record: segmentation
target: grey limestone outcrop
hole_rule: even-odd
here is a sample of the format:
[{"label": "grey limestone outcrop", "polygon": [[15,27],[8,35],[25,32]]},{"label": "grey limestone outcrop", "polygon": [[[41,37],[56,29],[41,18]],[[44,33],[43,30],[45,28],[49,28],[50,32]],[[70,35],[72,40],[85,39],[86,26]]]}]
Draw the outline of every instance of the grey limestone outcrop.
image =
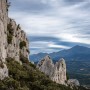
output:
[{"label": "grey limestone outcrop", "polygon": [[50,56],[47,55],[47,56],[42,59],[37,65],[37,68],[41,71],[43,72],[50,77],[51,80],[57,82],[55,83],[64,84],[65,86],[67,78],[66,77],[66,64],[64,59],[62,58],[57,62],[55,63],[57,64],[53,64],[52,59],[51,60]]},{"label": "grey limestone outcrop", "polygon": [[13,58],[17,61],[21,63],[20,58],[20,56],[22,56],[26,58],[29,58],[29,43],[25,33],[21,28],[19,24],[18,26],[14,20],[9,18],[8,15],[8,9],[9,5],[8,0],[0,0],[0,78],[1,80],[5,78],[6,77],[8,77],[8,69],[6,63],[6,58]]},{"label": "grey limestone outcrop", "polygon": [[78,80],[76,79],[69,79],[67,82],[68,85],[72,88],[76,86],[80,86],[80,84]]},{"label": "grey limestone outcrop", "polygon": [[46,55],[43,59],[42,57],[42,60],[38,62],[37,67],[40,71],[44,72],[47,76],[48,75],[51,80],[57,83],[62,84],[68,86],[72,87],[71,88],[75,87],[80,86],[80,84],[78,80],[76,79],[71,79],[67,80],[66,69],[66,64],[64,59],[62,58],[57,62],[55,64],[53,63],[51,58],[49,58],[51,57],[47,55],[47,57]]}]

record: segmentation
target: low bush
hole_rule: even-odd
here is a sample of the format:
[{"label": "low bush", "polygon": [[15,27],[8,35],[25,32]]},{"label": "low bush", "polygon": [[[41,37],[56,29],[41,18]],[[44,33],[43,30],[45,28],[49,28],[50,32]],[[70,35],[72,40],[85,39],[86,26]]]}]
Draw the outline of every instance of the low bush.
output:
[{"label": "low bush", "polygon": [[20,29],[21,29],[20,26],[20,24],[17,25],[17,30]]},{"label": "low bush", "polygon": [[3,70],[4,66],[3,62],[0,62],[0,66]]},{"label": "low bush", "polygon": [[8,30],[7,36],[7,40],[8,44],[11,44],[12,42],[13,35],[14,31],[12,27],[12,24],[10,22],[7,26],[7,32]]},{"label": "low bush", "polygon": [[20,52],[20,61],[23,63],[29,63],[29,61],[27,57],[24,57]]},{"label": "low bush", "polygon": [[20,49],[23,49],[21,48],[26,47],[26,42],[25,41],[21,41],[19,45]]}]

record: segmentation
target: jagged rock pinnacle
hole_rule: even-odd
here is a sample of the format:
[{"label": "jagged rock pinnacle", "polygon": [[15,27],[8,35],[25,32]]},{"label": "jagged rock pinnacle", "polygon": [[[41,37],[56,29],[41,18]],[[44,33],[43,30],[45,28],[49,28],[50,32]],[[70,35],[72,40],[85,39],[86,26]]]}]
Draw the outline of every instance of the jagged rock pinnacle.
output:
[{"label": "jagged rock pinnacle", "polygon": [[39,68],[39,70],[40,70],[46,74],[47,75],[51,75],[51,73],[50,73],[53,69],[54,65],[50,57],[51,56],[46,55],[48,56],[46,56],[38,63],[37,68]]},{"label": "jagged rock pinnacle", "polygon": [[50,79],[56,82],[57,83],[61,84],[65,84],[66,79],[67,81],[66,76],[66,67],[65,60],[63,59],[61,59],[57,62],[56,62],[55,66],[53,63],[51,58],[49,57],[51,56],[46,55],[48,56],[46,56],[37,64],[37,68],[39,68],[39,70],[43,72],[50,77]]}]

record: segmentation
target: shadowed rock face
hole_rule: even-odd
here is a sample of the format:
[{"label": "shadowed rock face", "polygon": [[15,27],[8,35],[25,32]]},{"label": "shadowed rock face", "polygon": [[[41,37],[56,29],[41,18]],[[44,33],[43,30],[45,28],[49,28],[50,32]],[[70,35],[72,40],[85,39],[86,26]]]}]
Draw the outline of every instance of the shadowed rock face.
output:
[{"label": "shadowed rock face", "polygon": [[8,15],[8,6],[9,6],[7,1],[9,0],[0,0],[0,78],[1,80],[5,78],[6,77],[8,77],[8,69],[6,63],[6,58],[12,58],[21,63],[20,58],[21,55],[26,58],[29,58],[29,44],[25,33],[22,29],[21,31],[21,28],[19,24],[18,26],[14,20],[9,18]]},{"label": "shadowed rock face", "polygon": [[65,84],[66,79],[67,81],[66,76],[66,67],[65,60],[63,58],[61,59],[57,62],[56,62],[55,66],[53,63],[51,58],[49,57],[51,56],[47,56],[45,57],[37,64],[37,68],[41,71],[43,72],[50,77],[51,80],[56,82],[57,83],[61,84]]}]

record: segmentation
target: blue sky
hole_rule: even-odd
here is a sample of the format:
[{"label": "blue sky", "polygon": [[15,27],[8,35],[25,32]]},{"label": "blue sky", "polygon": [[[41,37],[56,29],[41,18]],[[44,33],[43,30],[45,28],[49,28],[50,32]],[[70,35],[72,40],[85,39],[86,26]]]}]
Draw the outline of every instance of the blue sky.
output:
[{"label": "blue sky", "polygon": [[17,23],[20,23],[23,31],[24,30],[27,34],[30,42],[30,49],[31,54],[35,53],[44,52],[49,52],[47,53],[59,51],[63,49],[68,49],[76,45],[81,45],[85,46],[90,47],[90,0],[8,0],[11,2],[11,6],[9,10],[9,16],[17,21]]}]

